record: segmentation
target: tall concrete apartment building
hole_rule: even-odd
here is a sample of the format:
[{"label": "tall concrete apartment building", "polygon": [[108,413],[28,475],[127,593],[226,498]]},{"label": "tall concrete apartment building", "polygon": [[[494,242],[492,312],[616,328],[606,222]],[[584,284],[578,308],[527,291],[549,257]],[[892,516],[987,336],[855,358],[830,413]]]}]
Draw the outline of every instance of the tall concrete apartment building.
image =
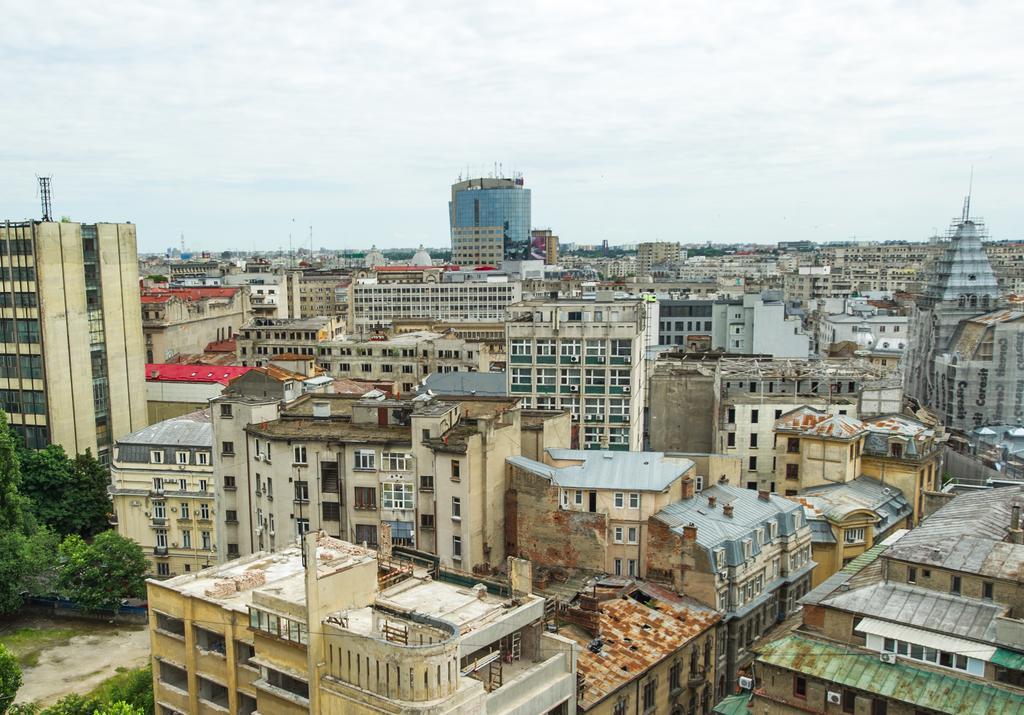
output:
[{"label": "tall concrete apartment building", "polygon": [[643,242],[638,245],[637,260],[638,273],[642,275],[649,275],[654,267],[665,265],[675,265],[685,258],[685,253],[676,242]]},{"label": "tall concrete apartment building", "polygon": [[479,178],[460,181],[452,185],[449,212],[452,246],[452,262],[457,265],[468,266],[488,264],[496,265],[505,260],[524,260],[530,258],[531,202],[531,191],[525,188],[522,176],[511,178]]},{"label": "tall concrete apartment building", "polygon": [[56,442],[72,455],[90,450],[102,461],[108,461],[114,437],[140,429],[147,424],[144,347],[136,246],[136,230],[133,224],[10,221],[0,224],[0,333],[3,345],[0,368],[2,406],[14,431],[33,449]]},{"label": "tall concrete apartment building", "polygon": [[544,410],[568,410],[578,426],[577,444],[584,449],[640,450],[643,442],[643,420],[644,392],[646,383],[644,353],[647,342],[647,303],[639,299],[617,300],[604,294],[594,301],[552,299],[528,301],[510,307],[506,333],[508,364],[508,394],[522,398],[524,406]]}]

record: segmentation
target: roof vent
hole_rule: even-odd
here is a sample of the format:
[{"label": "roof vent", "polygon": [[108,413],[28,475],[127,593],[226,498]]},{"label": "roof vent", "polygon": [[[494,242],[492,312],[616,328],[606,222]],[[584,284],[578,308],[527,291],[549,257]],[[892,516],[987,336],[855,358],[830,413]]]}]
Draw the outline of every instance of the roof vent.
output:
[{"label": "roof vent", "polygon": [[613,456],[611,452],[604,452],[602,455],[603,458],[609,460],[613,459]]},{"label": "roof vent", "polygon": [[732,504],[723,504],[723,512],[726,517],[732,518],[733,514],[734,508]]}]

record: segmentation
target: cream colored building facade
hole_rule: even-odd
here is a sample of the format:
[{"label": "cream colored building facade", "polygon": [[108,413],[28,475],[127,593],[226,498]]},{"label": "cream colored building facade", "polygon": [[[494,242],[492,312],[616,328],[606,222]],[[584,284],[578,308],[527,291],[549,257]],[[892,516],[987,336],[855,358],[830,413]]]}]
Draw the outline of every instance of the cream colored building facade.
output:
[{"label": "cream colored building facade", "polygon": [[208,410],[202,410],[160,422],[120,438],[115,444],[110,491],[117,530],[121,535],[133,540],[142,547],[150,564],[150,573],[158,577],[170,577],[206,568],[217,561],[217,545],[214,525],[218,506],[215,497],[212,443],[212,426]]},{"label": "cream colored building facade", "polygon": [[259,553],[217,568],[164,581],[149,581],[150,631],[156,710],[163,715],[222,713],[256,713],[354,715],[388,712],[471,715],[575,715],[576,643],[544,630],[544,600],[532,594],[529,563],[510,562],[511,578],[504,596],[492,594],[483,583],[471,589],[432,578],[425,572],[366,548],[312,532],[301,545],[273,554]]},{"label": "cream colored building facade", "polygon": [[649,275],[653,267],[657,266],[678,264],[686,256],[677,242],[643,242],[638,245],[637,260],[637,267],[640,274]]},{"label": "cream colored building facade", "polygon": [[[468,572],[478,567],[499,568],[505,558],[504,499],[506,488],[505,460],[522,450],[524,421],[515,398],[388,399],[381,395],[306,395],[285,406],[269,400],[232,394],[228,392],[213,403],[215,442],[220,452],[216,481],[224,495],[218,529],[226,546],[221,558],[288,548],[305,532],[318,530],[351,541],[376,547],[386,524],[392,543],[435,554],[443,566]],[[529,415],[529,444],[550,439],[548,446],[568,446],[568,414]]]},{"label": "cream colored building facade", "polygon": [[192,288],[161,290],[146,290],[142,296],[143,323],[147,363],[164,363],[181,354],[201,354],[209,343],[231,339],[250,318],[248,287],[233,288]]},{"label": "cream colored building facade", "polygon": [[510,307],[506,333],[509,395],[523,398],[525,408],[568,410],[579,427],[578,445],[586,449],[639,450],[643,442],[643,414],[646,369],[644,358],[647,311],[642,300],[614,300],[608,295],[594,301],[568,300],[537,300],[520,303]]},{"label": "cream colored building facade", "polygon": [[134,224],[91,224],[28,221],[0,223],[0,275],[3,299],[0,303],[0,398],[12,428],[34,449],[50,443],[61,444],[70,455],[90,451],[102,461],[108,462],[114,439],[147,425],[144,351]]}]

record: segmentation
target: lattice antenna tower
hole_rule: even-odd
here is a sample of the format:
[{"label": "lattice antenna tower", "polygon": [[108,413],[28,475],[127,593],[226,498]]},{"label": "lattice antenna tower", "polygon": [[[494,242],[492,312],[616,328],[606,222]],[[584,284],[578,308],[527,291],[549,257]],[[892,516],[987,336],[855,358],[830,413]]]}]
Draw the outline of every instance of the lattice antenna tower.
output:
[{"label": "lattice antenna tower", "polygon": [[42,214],[42,221],[47,222],[52,221],[52,204],[51,181],[52,177],[38,176],[38,180]]}]

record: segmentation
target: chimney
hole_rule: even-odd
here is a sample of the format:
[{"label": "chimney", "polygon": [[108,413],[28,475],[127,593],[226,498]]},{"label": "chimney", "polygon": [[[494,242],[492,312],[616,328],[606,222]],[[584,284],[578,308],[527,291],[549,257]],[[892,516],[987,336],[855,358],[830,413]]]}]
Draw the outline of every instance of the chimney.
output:
[{"label": "chimney", "polygon": [[697,528],[695,524],[691,522],[687,525],[683,527],[683,537],[685,541],[695,542],[697,537]]},{"label": "chimney", "polygon": [[682,481],[682,491],[681,498],[685,500],[691,499],[694,495],[694,483],[693,479],[687,476]]},{"label": "chimney", "polygon": [[1011,508],[1011,520],[1009,534],[1011,542],[1015,544],[1020,544],[1024,543],[1024,530],[1021,529],[1021,516],[1020,512],[1021,508],[1019,504],[1013,504]]},{"label": "chimney", "polygon": [[726,517],[732,518],[734,508],[732,504],[723,504],[723,512]]},{"label": "chimney", "polygon": [[763,501],[770,501],[770,490],[758,490],[758,498]]},{"label": "chimney", "polygon": [[313,401],[313,417],[316,419],[326,419],[331,417],[331,406],[329,402],[324,400]]},{"label": "chimney", "polygon": [[708,506],[713,509],[716,508],[717,498],[717,497],[713,495],[709,495],[711,496],[708,496]]}]

